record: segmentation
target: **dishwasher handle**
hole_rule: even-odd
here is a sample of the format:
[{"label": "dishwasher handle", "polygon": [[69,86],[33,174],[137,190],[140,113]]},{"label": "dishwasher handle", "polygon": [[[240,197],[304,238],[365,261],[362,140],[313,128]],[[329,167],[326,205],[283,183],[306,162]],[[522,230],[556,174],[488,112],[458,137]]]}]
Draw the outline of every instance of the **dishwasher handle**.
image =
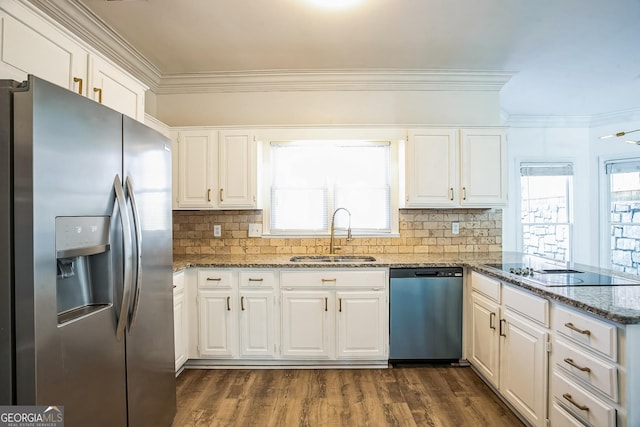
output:
[{"label": "dishwasher handle", "polygon": [[417,271],[414,273],[415,277],[435,277],[439,276],[439,272],[437,271]]}]

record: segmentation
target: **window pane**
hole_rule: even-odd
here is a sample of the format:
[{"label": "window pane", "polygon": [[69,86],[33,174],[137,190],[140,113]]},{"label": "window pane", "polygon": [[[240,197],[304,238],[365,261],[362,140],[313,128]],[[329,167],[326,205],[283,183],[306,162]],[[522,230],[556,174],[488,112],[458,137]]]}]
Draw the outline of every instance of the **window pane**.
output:
[{"label": "window pane", "polygon": [[640,176],[640,172],[610,173],[610,224],[611,246],[611,259],[612,269],[636,274],[640,274]]},{"label": "window pane", "polygon": [[534,254],[557,260],[565,261],[569,259],[570,251],[570,244],[569,225],[557,225],[533,224],[527,225],[523,224],[523,252],[529,254]]},{"label": "window pane", "polygon": [[523,163],[521,167],[521,213],[522,235],[522,250],[526,253],[535,254],[562,261],[571,260],[571,201],[573,168],[571,163],[546,165],[541,163],[531,164]]},{"label": "window pane", "polygon": [[[274,144],[271,148],[271,230],[276,233],[303,231],[328,234],[330,217],[335,209],[341,207],[347,208],[352,214],[352,229],[391,232],[390,215],[391,202],[390,197],[390,145],[386,143],[329,141],[301,141],[288,143]],[[345,228],[348,223],[348,215],[336,215],[336,226]]]}]

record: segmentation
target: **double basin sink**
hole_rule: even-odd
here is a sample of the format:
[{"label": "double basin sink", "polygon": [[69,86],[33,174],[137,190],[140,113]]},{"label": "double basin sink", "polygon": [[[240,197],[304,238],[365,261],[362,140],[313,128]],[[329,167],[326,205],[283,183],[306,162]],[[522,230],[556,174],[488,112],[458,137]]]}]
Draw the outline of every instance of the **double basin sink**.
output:
[{"label": "double basin sink", "polygon": [[375,262],[376,260],[373,256],[362,256],[356,255],[352,256],[344,255],[334,255],[330,256],[324,255],[307,255],[305,256],[295,256],[290,259],[291,262],[310,263],[350,263],[371,262]]}]

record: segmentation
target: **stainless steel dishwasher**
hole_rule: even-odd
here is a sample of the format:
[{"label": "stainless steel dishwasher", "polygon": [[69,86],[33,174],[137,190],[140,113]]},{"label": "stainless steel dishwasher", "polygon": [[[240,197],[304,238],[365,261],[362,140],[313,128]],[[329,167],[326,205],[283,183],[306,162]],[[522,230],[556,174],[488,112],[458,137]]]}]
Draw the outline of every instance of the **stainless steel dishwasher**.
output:
[{"label": "stainless steel dishwasher", "polygon": [[412,269],[394,268],[390,269],[390,362],[415,361],[459,361],[462,356],[462,299],[463,275],[462,268],[454,267],[444,267],[440,268],[420,268]]}]

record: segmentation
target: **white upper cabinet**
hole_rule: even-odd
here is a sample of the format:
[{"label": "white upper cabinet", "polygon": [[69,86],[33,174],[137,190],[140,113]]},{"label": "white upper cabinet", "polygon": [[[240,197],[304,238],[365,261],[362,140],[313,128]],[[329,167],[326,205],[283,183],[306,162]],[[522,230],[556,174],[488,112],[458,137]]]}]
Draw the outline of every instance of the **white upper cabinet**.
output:
[{"label": "white upper cabinet", "polygon": [[7,2],[2,4],[0,12],[1,28],[1,45],[0,72],[2,78],[14,79],[19,81],[26,80],[28,73],[83,95],[87,94],[88,51],[83,48],[75,41],[65,35],[57,29],[32,13],[18,2]]},{"label": "white upper cabinet", "polygon": [[462,192],[459,205],[467,207],[506,206],[508,181],[507,165],[506,132],[502,130],[490,129],[461,129],[460,172],[460,187]]},{"label": "white upper cabinet", "polygon": [[91,77],[89,93],[87,95],[96,101],[113,109],[140,121],[144,121],[144,104],[145,88],[121,70],[105,60],[97,56],[91,56],[90,61]]},{"label": "white upper cabinet", "polygon": [[458,132],[454,129],[423,129],[409,131],[408,142],[406,152],[407,161],[406,170],[406,188],[407,192],[406,207],[428,206],[453,207],[457,205],[456,195],[458,191],[457,169],[458,159]]},{"label": "white upper cabinet", "polygon": [[144,123],[144,99],[146,87],[135,79],[57,24],[39,13],[25,2],[8,1],[0,3],[0,78],[23,81],[31,74],[95,100]]},{"label": "white upper cabinet", "polygon": [[459,129],[446,128],[440,129],[429,128],[409,130],[406,150],[405,207],[412,208],[493,207],[507,204],[506,133],[501,129]]},{"label": "white upper cabinet", "polygon": [[177,180],[177,195],[174,190],[174,196],[177,200],[177,209],[211,209],[216,207],[214,191],[217,187],[215,169],[217,165],[217,132],[204,129],[200,130],[181,131],[177,136],[178,150],[173,150],[174,156],[173,162],[178,165]]},{"label": "white upper cabinet", "polygon": [[251,132],[241,131],[219,131],[219,174],[218,207],[223,208],[254,208],[256,204],[256,189],[257,163],[256,159],[257,147]]},{"label": "white upper cabinet", "polygon": [[175,137],[179,149],[174,151],[179,157],[172,160],[178,165],[176,181],[173,186],[179,189],[174,197],[176,209],[253,209],[257,207],[257,145],[250,131],[216,131],[206,128],[192,128],[178,131]]}]

